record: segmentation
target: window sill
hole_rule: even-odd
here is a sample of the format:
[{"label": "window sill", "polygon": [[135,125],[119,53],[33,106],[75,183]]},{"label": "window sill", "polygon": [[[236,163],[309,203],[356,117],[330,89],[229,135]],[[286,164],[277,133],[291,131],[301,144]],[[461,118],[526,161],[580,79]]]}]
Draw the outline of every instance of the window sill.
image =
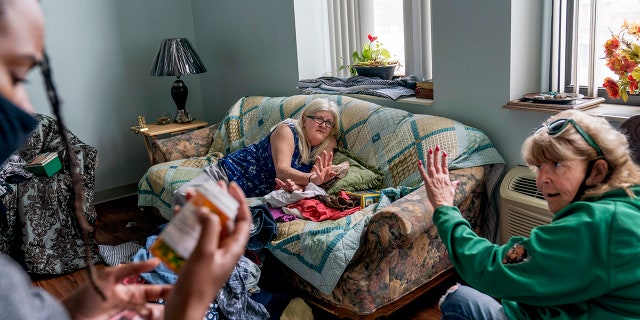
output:
[{"label": "window sill", "polygon": [[[633,116],[640,114],[640,107],[623,105],[609,104],[601,103],[594,107],[586,108],[582,112],[604,118],[610,121],[618,122],[622,122]],[[508,109],[531,111],[556,114],[564,110],[561,109],[539,107],[541,106],[536,104],[531,104],[531,106],[524,106],[523,104],[519,104],[517,99],[506,104],[503,108]]]},{"label": "window sill", "polygon": [[413,97],[400,98],[396,100],[391,100],[387,98],[375,96],[359,94],[345,94],[348,96],[359,99],[363,100],[372,101],[378,102],[379,101],[385,102],[394,101],[399,103],[408,104],[428,106],[432,106],[434,101],[431,99],[425,99]]},{"label": "window sill", "polygon": [[611,104],[602,104],[597,107],[592,109],[586,110],[585,113],[605,118],[610,121],[618,121],[622,122],[636,115],[640,114],[640,107],[634,106],[621,105]]}]

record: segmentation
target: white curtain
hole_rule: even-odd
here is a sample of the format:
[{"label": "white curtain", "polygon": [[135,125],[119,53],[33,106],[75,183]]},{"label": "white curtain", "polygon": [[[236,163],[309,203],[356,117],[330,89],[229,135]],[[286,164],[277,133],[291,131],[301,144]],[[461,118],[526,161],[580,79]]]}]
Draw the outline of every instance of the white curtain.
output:
[{"label": "white curtain", "polygon": [[405,71],[407,75],[418,75],[428,79],[432,79],[432,70],[431,23],[430,0],[404,0],[403,7],[404,14],[405,58]]},{"label": "white curtain", "polygon": [[[373,5],[371,0],[327,0],[330,44],[330,56],[332,70],[336,70],[342,65],[351,64],[350,57],[353,52],[361,49],[367,38],[366,30],[373,30]],[[431,56],[432,56],[431,45],[430,0],[403,0],[403,7],[404,20],[405,66],[406,74],[418,75],[428,79],[432,78]],[[349,77],[349,72],[346,68],[338,72],[337,77]]]},{"label": "white curtain", "polygon": [[[361,49],[363,39],[367,37],[362,35],[361,17],[371,16],[361,11],[361,7],[369,7],[370,2],[357,0],[327,0],[328,12],[330,48],[330,58],[332,70],[338,70],[341,65],[347,65],[351,63],[350,60],[351,53]],[[349,73],[348,68],[338,71],[337,77],[348,77]]]}]

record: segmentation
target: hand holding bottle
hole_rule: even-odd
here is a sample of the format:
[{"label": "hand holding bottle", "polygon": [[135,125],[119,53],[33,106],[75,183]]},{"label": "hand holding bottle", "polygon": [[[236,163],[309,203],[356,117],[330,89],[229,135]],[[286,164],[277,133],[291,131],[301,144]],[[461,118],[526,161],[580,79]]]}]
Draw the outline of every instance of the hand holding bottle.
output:
[{"label": "hand holding bottle", "polygon": [[228,188],[228,192],[239,205],[233,229],[229,234],[221,237],[221,225],[220,218],[205,207],[199,208],[196,215],[202,229],[197,245],[184,265],[167,301],[165,319],[201,319],[209,305],[215,298],[218,292],[226,282],[231,272],[244,253],[249,237],[249,232],[251,224],[251,214],[244,193],[236,183],[232,182]]}]

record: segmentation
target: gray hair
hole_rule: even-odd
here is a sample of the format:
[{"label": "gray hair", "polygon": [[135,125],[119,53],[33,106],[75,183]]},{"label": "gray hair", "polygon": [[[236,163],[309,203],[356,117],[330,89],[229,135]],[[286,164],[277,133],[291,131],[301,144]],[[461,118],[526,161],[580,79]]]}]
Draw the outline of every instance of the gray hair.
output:
[{"label": "gray hair", "polygon": [[606,119],[596,116],[592,116],[577,110],[566,110],[547,119],[544,123],[550,123],[559,119],[573,119],[594,141],[602,151],[603,156],[599,156],[594,148],[590,145],[585,140],[571,124],[557,135],[549,135],[544,126],[526,139],[521,148],[523,159],[533,171],[537,173],[537,166],[548,161],[557,162],[569,160],[579,160],[594,161],[598,159],[603,159],[608,162],[609,171],[604,181],[598,185],[586,191],[584,197],[600,195],[608,191],[623,188],[630,196],[634,196],[629,187],[640,181],[640,167],[633,162],[627,138],[624,134],[615,129]]},{"label": "gray hair", "polygon": [[[307,104],[300,114],[300,115],[294,122],[295,127],[298,134],[301,137],[298,142],[298,145],[301,156],[301,161],[304,163],[311,163],[325,148],[329,142],[329,136],[337,137],[339,130],[338,124],[339,122],[339,118],[338,107],[335,102],[324,98],[316,98]],[[330,133],[325,140],[314,149],[310,146],[306,138],[306,131],[303,129],[302,120],[305,116],[313,115],[320,111],[330,111],[333,115],[335,124]]]}]

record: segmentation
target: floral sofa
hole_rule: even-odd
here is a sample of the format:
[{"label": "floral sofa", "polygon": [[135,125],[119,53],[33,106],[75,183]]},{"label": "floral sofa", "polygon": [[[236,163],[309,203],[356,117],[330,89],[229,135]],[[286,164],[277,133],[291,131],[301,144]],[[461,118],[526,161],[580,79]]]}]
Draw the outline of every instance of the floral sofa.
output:
[{"label": "floral sofa", "polygon": [[[432,211],[416,168],[418,160],[425,160],[427,150],[437,144],[449,153],[451,176],[461,182],[454,202],[478,232],[495,241],[497,215],[491,204],[490,195],[504,168],[504,161],[484,134],[479,130],[450,119],[429,115],[415,114],[342,95],[297,95],[288,97],[243,97],[232,106],[218,126],[203,129],[186,137],[178,136],[159,141],[155,147],[166,151],[156,151],[170,161],[152,166],[138,184],[138,206],[155,206],[167,220],[171,217],[170,200],[173,193],[180,185],[196,176],[206,166],[221,156],[257,141],[282,119],[297,116],[307,103],[320,96],[337,102],[340,115],[338,144],[362,161],[377,168],[383,173],[382,189],[411,188],[412,192],[380,208],[375,204],[338,220],[317,222],[302,220],[278,223],[277,237],[268,246],[268,251],[286,266],[278,275],[306,297],[307,301],[339,316],[357,319],[371,319],[391,313],[448,278],[454,271],[431,219]],[[195,142],[194,135],[204,140],[202,144]],[[195,156],[188,155],[189,150],[200,152]],[[187,148],[184,141],[189,141],[192,146]]]},{"label": "floral sofa", "polygon": [[[56,120],[50,116],[37,114],[39,125],[19,151],[8,161],[0,167],[0,252],[10,255],[24,267],[30,274],[65,274],[85,267],[85,247],[74,212],[74,195],[72,189],[72,180],[67,162],[68,157],[60,137]],[[83,212],[90,225],[95,226],[96,214],[93,204],[94,195],[95,173],[97,165],[97,149],[84,143],[77,137],[67,130],[72,149],[78,159],[84,190]],[[32,175],[23,169],[24,164],[44,152],[56,152],[63,165],[62,169],[50,177]],[[92,258],[96,261],[101,261],[91,235]]]}]

